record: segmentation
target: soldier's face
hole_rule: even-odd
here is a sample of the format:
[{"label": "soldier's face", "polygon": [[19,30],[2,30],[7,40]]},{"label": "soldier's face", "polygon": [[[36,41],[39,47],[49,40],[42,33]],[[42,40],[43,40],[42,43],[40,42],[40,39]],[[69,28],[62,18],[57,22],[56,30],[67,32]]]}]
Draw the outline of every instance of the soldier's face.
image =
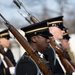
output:
[{"label": "soldier's face", "polygon": [[38,50],[42,51],[43,50],[47,50],[49,47],[49,42],[50,42],[49,38],[48,38],[38,35],[36,41],[36,43]]},{"label": "soldier's face", "polygon": [[58,39],[62,39],[63,37],[63,35],[65,31],[64,31],[57,27],[50,27],[49,29],[52,34],[54,38]]},{"label": "soldier's face", "polygon": [[70,46],[69,41],[65,39],[64,38],[61,42],[63,47],[68,50]]},{"label": "soldier's face", "polygon": [[10,43],[10,40],[9,40],[5,38],[0,38],[0,45],[2,45],[4,47],[9,47]]}]

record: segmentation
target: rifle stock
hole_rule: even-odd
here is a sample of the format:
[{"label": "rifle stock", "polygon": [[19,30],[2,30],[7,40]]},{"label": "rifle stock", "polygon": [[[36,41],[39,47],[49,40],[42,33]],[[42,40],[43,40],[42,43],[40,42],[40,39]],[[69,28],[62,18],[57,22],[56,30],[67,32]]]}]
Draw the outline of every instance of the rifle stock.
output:
[{"label": "rifle stock", "polygon": [[7,56],[6,57],[4,49],[0,44],[0,52],[4,57],[4,59],[6,63],[8,66],[9,67],[13,67],[14,66]]},{"label": "rifle stock", "polygon": [[52,75],[51,70],[47,68],[46,64],[43,64],[45,63],[41,61],[39,57],[38,59],[37,57],[34,50],[29,44],[23,36],[18,32],[16,28],[12,25],[0,14],[1,17],[5,20],[5,24],[13,35],[14,35],[19,42],[24,48],[31,57],[36,63],[42,72],[46,75]]}]

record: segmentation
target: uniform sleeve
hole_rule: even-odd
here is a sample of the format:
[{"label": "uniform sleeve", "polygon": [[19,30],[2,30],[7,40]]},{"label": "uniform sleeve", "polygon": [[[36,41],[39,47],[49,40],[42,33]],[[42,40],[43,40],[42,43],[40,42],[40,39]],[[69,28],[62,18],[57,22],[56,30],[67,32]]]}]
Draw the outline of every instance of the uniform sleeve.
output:
[{"label": "uniform sleeve", "polygon": [[9,48],[8,51],[7,50],[6,55],[14,65],[15,67],[16,63],[16,62],[14,58],[13,54]]}]

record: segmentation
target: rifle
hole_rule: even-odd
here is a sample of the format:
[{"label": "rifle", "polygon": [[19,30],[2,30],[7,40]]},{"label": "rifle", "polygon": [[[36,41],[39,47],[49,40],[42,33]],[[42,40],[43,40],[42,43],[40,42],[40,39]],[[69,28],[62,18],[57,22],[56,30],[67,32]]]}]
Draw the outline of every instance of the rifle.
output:
[{"label": "rifle", "polygon": [[6,54],[2,45],[0,45],[0,52],[4,57],[5,62],[7,63],[8,67],[13,67],[14,66],[7,56],[6,55]]},{"label": "rifle", "polygon": [[2,15],[1,13],[0,15],[3,19],[5,22],[4,22],[6,26],[7,26],[10,31],[16,38],[24,48],[31,57],[36,63],[42,72],[46,75],[52,75],[51,71],[48,67],[47,63],[43,61],[43,59],[38,56],[37,55],[35,51],[29,44],[23,36],[18,32],[16,28],[7,21]]},{"label": "rifle", "polygon": [[[39,22],[36,18],[27,11],[23,4],[23,3],[18,0],[13,0],[13,1],[20,10],[22,6],[23,10],[24,9],[31,21],[31,22],[27,19],[29,18],[25,18],[29,23],[33,22],[34,23]],[[24,17],[21,13],[20,14]]]}]

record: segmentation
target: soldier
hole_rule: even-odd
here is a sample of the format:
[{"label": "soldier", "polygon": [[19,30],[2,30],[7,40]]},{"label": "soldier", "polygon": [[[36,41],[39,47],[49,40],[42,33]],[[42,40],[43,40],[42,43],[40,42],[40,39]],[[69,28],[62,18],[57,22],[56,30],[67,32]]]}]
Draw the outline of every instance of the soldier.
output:
[{"label": "soldier", "polygon": [[[33,49],[34,49],[36,53],[39,53],[37,54],[41,57],[39,58],[44,58],[43,54],[42,53],[43,50],[47,50],[49,46],[49,38],[48,37],[52,36],[49,32],[47,25],[42,24],[40,23],[36,23],[38,24],[34,24],[20,29],[23,30],[25,33],[25,35],[28,41],[28,42]],[[38,69],[38,65],[34,62],[33,61],[30,56],[26,53],[25,53],[18,62],[16,68],[16,72],[15,70],[16,74],[17,75],[42,75],[39,68]]]},{"label": "soldier", "polygon": [[70,49],[70,45],[69,41],[71,37],[69,35],[67,31],[66,30],[64,36],[63,34],[63,39],[61,41],[61,47],[63,47],[63,49],[62,49],[65,56],[70,62],[74,67],[75,69],[75,63],[73,62],[73,58],[74,58],[73,54]]},{"label": "soldier", "polygon": [[[66,29],[64,35],[63,34],[63,39],[61,41],[62,45],[64,48],[65,49],[70,49],[69,42],[69,41],[71,37],[69,36],[68,29]],[[67,45],[66,46],[66,44],[67,44]]]},{"label": "soldier", "polygon": [[[15,62],[13,54],[9,48],[10,44],[10,36],[8,30],[9,29],[6,29],[0,32],[0,44],[4,49],[6,57],[7,56],[14,66],[16,65],[16,62]],[[0,75],[9,75],[13,74],[14,68],[15,67],[7,67],[9,66],[5,63],[4,59],[0,59],[1,60],[0,67]]]}]

